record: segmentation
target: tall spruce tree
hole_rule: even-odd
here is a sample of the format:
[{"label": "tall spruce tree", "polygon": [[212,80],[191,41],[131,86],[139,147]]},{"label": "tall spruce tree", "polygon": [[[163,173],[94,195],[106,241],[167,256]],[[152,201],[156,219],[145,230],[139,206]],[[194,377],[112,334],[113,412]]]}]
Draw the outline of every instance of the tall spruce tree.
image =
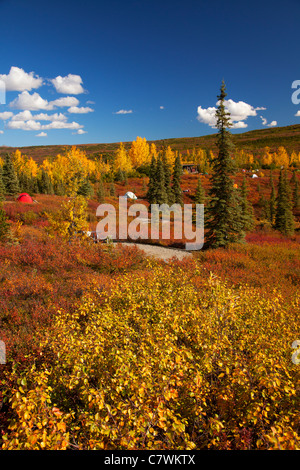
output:
[{"label": "tall spruce tree", "polygon": [[294,219],[292,209],[291,193],[289,185],[287,178],[287,173],[285,169],[285,171],[281,170],[280,173],[278,185],[277,199],[277,203],[275,221],[275,228],[283,234],[288,236],[293,235],[294,231]]},{"label": "tall spruce tree", "polygon": [[170,206],[173,204],[174,200],[174,196],[173,191],[171,185],[171,169],[166,157],[166,148],[164,145],[162,151],[161,155],[163,166],[164,176],[165,186],[165,190],[167,197],[167,202]]},{"label": "tall spruce tree", "polygon": [[297,210],[300,208],[300,202],[299,185],[299,181],[296,175],[296,171],[294,169],[293,174],[290,182],[292,185],[292,196],[293,208]]},{"label": "tall spruce tree", "polygon": [[248,199],[248,192],[245,175],[244,175],[241,188],[241,213],[243,229],[246,233],[246,231],[250,231],[253,229],[254,225],[254,214],[253,207],[251,203]]},{"label": "tall spruce tree", "polygon": [[165,185],[165,176],[163,160],[161,155],[159,155],[157,159],[154,190],[154,198],[157,204],[161,205],[162,204],[168,204],[168,196]]},{"label": "tall spruce tree", "polygon": [[177,155],[174,164],[172,187],[172,189],[174,197],[174,203],[182,205],[183,203],[183,198],[181,186],[181,179],[183,171],[182,172],[182,167],[180,157],[181,156]]},{"label": "tall spruce tree", "polygon": [[5,200],[5,187],[3,181],[2,172],[2,168],[0,164],[0,202]]},{"label": "tall spruce tree", "polygon": [[218,98],[218,107],[216,113],[216,125],[218,129],[218,138],[217,142],[218,150],[218,154],[211,162],[212,169],[211,186],[209,193],[210,198],[208,210],[208,217],[206,241],[205,245],[212,248],[225,247],[230,243],[242,240],[244,236],[243,225],[241,218],[240,198],[237,191],[235,191],[232,179],[235,172],[234,162],[231,156],[234,147],[231,134],[228,129],[232,125],[230,121],[230,113],[226,112],[225,105],[225,99],[227,95],[224,81],[223,80]]},{"label": "tall spruce tree", "polygon": [[151,163],[149,173],[149,180],[147,194],[146,196],[149,203],[150,204],[155,204],[156,202],[155,196],[156,176],[156,166],[157,164],[155,156],[153,154],[151,161]]},{"label": "tall spruce tree", "polygon": [[195,198],[195,203],[198,204],[204,204],[205,200],[205,193],[201,180],[200,176],[199,175],[198,179],[196,191]]},{"label": "tall spruce tree", "polygon": [[271,191],[269,203],[270,221],[273,225],[275,219],[276,209],[276,195],[274,183],[273,174],[271,170],[270,177],[270,181]]},{"label": "tall spruce tree", "polygon": [[9,225],[7,217],[2,205],[2,203],[0,203],[0,242],[3,242],[8,240],[11,236],[10,225]]},{"label": "tall spruce tree", "polygon": [[2,177],[5,188],[5,193],[10,196],[15,196],[19,191],[19,184],[16,172],[14,168],[12,160],[10,154],[6,153],[5,158],[2,170]]},{"label": "tall spruce tree", "polygon": [[99,183],[97,190],[96,196],[99,203],[100,204],[104,203],[105,199],[105,190],[102,178],[100,178]]}]

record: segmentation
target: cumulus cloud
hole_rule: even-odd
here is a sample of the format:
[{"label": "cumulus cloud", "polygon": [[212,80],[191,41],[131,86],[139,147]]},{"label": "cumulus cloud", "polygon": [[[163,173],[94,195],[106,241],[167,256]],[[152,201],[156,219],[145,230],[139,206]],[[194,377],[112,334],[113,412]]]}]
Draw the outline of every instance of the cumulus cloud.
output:
[{"label": "cumulus cloud", "polygon": [[13,121],[21,121],[34,120],[41,121],[39,120],[52,121],[66,121],[67,117],[62,113],[49,114],[45,113],[34,114],[34,115],[28,110],[24,110],[15,115],[10,119]]},{"label": "cumulus cloud", "polygon": [[73,106],[69,108],[68,111],[70,113],[86,114],[87,113],[95,111],[92,108],[88,107],[81,107]]},{"label": "cumulus cloud", "polygon": [[113,114],[130,114],[134,112],[131,110],[126,110],[122,109],[118,111]]},{"label": "cumulus cloud", "polygon": [[[254,108],[253,106],[245,102],[241,101],[236,102],[231,99],[227,100],[224,100],[225,110],[230,113],[230,119],[232,124],[232,128],[245,128],[248,126],[244,121],[249,117],[253,116],[257,116],[257,111],[265,109],[266,108],[260,107]],[[216,128],[217,121],[215,116],[217,108],[215,107],[202,108],[201,106],[198,106],[197,111],[197,119],[201,122],[208,125],[213,128]],[[219,106],[219,101],[215,104]]]},{"label": "cumulus cloud", "polygon": [[37,121],[35,121],[31,119],[32,120],[24,121],[20,120],[14,121],[9,121],[6,126],[7,129],[15,130],[17,129],[22,130],[26,130],[31,131],[29,130],[34,130],[36,131],[41,129],[41,123]]},{"label": "cumulus cloud", "polygon": [[82,79],[79,75],[69,74],[65,77],[59,76],[49,81],[51,81],[55,88],[58,93],[67,94],[79,94],[84,93],[84,90],[82,86]]},{"label": "cumulus cloud", "polygon": [[35,136],[37,137],[47,137],[47,133],[43,132],[40,132],[40,133]]},{"label": "cumulus cloud", "polygon": [[160,106],[160,109],[165,109],[164,106]]},{"label": "cumulus cloud", "polygon": [[76,106],[79,104],[79,100],[77,98],[69,96],[65,97],[59,98],[50,102],[52,106],[59,107],[69,107]]},{"label": "cumulus cloud", "polygon": [[1,113],[0,114],[0,119],[2,120],[6,120],[10,119],[13,115],[13,113],[11,112],[6,111]]},{"label": "cumulus cloud", "polygon": [[80,129],[76,132],[72,134],[77,134],[81,135],[87,133],[87,131],[82,130],[84,129]]},{"label": "cumulus cloud", "polygon": [[295,115],[297,117],[299,117],[300,115],[300,111],[299,109]]},{"label": "cumulus cloud", "polygon": [[35,72],[26,73],[23,69],[18,67],[12,66],[10,70],[9,74],[5,75],[6,74],[0,74],[0,79],[5,83],[6,91],[30,91],[33,89],[39,88],[43,83],[43,79],[38,76],[33,73]]},{"label": "cumulus cloud", "polygon": [[19,120],[13,121],[12,120],[7,123],[6,128],[16,130],[16,129],[29,131],[32,130],[38,131],[38,130],[61,129],[73,129],[71,130],[78,129],[85,127],[74,121],[70,123],[63,121],[53,121],[48,124],[43,125],[38,121],[31,119],[26,121]]},{"label": "cumulus cloud", "polygon": [[8,105],[12,108],[27,110],[35,111],[36,110],[49,110],[53,109],[53,105],[46,100],[41,97],[36,91],[31,95],[28,91],[24,91]]},{"label": "cumulus cloud", "polygon": [[264,126],[271,127],[277,126],[277,121],[273,120],[272,122],[268,124],[268,123],[267,119],[262,116],[259,117],[262,119],[262,123]]}]

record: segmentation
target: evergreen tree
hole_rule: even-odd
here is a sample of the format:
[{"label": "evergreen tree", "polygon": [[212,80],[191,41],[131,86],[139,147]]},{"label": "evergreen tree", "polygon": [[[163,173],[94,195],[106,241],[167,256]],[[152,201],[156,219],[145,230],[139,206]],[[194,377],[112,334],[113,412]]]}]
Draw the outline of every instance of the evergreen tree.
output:
[{"label": "evergreen tree", "polygon": [[157,164],[154,154],[152,157],[149,173],[149,179],[147,195],[146,196],[149,203],[150,204],[155,204],[156,202],[155,196],[156,176],[156,164]]},{"label": "evergreen tree", "polygon": [[86,197],[92,197],[94,193],[94,190],[92,185],[88,177],[84,179],[80,185],[78,191],[77,190],[77,195],[80,195]]},{"label": "evergreen tree", "polygon": [[3,242],[9,239],[11,235],[10,228],[6,214],[2,206],[2,204],[0,204],[0,242]]},{"label": "evergreen tree", "polygon": [[277,202],[276,214],[275,219],[275,229],[286,235],[292,235],[294,232],[294,219],[292,210],[291,193],[288,182],[286,170],[283,172],[281,169],[280,173],[278,185]]},{"label": "evergreen tree", "polygon": [[3,181],[2,172],[2,168],[0,164],[0,202],[5,200],[5,187]]},{"label": "evergreen tree", "polygon": [[164,175],[165,186],[165,190],[167,197],[167,202],[170,206],[173,204],[174,200],[174,196],[173,191],[171,185],[171,170],[170,166],[166,157],[166,147],[164,146],[162,150],[162,157],[161,155],[162,160]]},{"label": "evergreen tree", "polygon": [[254,225],[254,214],[253,207],[251,203],[248,199],[248,192],[245,175],[244,175],[242,183],[241,192],[241,213],[243,229],[246,233],[246,231],[250,231],[253,229]]},{"label": "evergreen tree", "polygon": [[12,161],[10,154],[6,154],[2,171],[2,177],[5,188],[5,192],[7,195],[14,196],[19,192],[19,184],[18,180]]},{"label": "evergreen tree", "polygon": [[269,203],[270,221],[273,225],[275,219],[276,209],[276,195],[273,177],[272,171],[271,170],[270,177],[271,193]]},{"label": "evergreen tree", "polygon": [[180,157],[178,154],[177,156],[174,163],[173,178],[173,182],[172,189],[174,197],[174,203],[182,205],[183,203],[183,198],[181,186],[181,179],[183,171],[182,172],[182,167]]},{"label": "evergreen tree", "polygon": [[197,187],[195,197],[195,203],[198,204],[204,204],[205,200],[205,192],[202,184],[201,179],[202,178],[198,177]]},{"label": "evergreen tree", "polygon": [[206,246],[213,247],[225,247],[230,243],[241,240],[244,236],[243,227],[243,223],[241,219],[240,200],[239,194],[234,189],[232,178],[235,172],[234,163],[231,154],[233,147],[232,136],[228,129],[231,125],[230,119],[230,115],[225,109],[225,98],[227,94],[225,91],[225,85],[223,80],[221,87],[220,95],[218,97],[218,107],[216,112],[216,116],[218,132],[218,139],[217,143],[218,149],[218,154],[211,162],[212,167],[211,186],[209,193],[210,197],[208,212],[208,220],[207,227],[208,229]]},{"label": "evergreen tree", "polygon": [[116,193],[115,186],[113,182],[110,184],[110,196],[115,197]]},{"label": "evergreen tree", "polygon": [[166,190],[165,184],[165,180],[164,165],[161,156],[159,156],[157,160],[155,179],[154,196],[156,203],[160,205],[163,204],[168,204],[168,196]]},{"label": "evergreen tree", "polygon": [[293,172],[293,175],[290,181],[293,187],[292,192],[292,196],[293,208],[297,210],[300,208],[300,204],[299,185],[299,181],[296,175],[295,169]]},{"label": "evergreen tree", "polygon": [[105,191],[102,178],[99,181],[99,183],[96,196],[99,203],[100,204],[104,203],[105,197]]}]

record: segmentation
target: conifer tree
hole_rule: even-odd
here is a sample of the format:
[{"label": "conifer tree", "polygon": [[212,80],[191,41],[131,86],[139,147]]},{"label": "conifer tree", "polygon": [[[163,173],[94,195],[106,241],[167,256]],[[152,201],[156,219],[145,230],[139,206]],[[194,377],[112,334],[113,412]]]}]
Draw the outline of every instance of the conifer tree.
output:
[{"label": "conifer tree", "polygon": [[2,177],[5,188],[5,192],[7,195],[14,196],[19,192],[19,184],[16,172],[13,165],[11,157],[9,154],[6,154],[2,170]]},{"label": "conifer tree", "polygon": [[0,203],[0,242],[2,242],[7,241],[10,237],[11,233],[10,232],[10,228],[6,214],[3,208],[2,203]]},{"label": "conifer tree", "polygon": [[211,186],[209,193],[210,198],[208,211],[207,236],[206,246],[213,247],[225,247],[230,243],[237,241],[241,241],[244,236],[239,197],[238,192],[234,190],[232,178],[235,172],[234,162],[231,156],[233,148],[232,136],[228,129],[231,125],[230,119],[230,115],[225,109],[225,99],[227,95],[224,80],[221,87],[216,114],[218,133],[218,139],[217,143],[218,149],[218,154],[211,162],[212,167]]},{"label": "conifer tree", "polygon": [[275,229],[288,236],[294,234],[294,219],[292,209],[291,194],[287,178],[286,169],[285,171],[281,170],[280,173],[278,185],[277,202],[275,221]]},{"label": "conifer tree", "polygon": [[197,187],[195,197],[195,203],[198,204],[204,204],[205,200],[205,192],[202,184],[201,179],[202,178],[198,177]]},{"label": "conifer tree", "polygon": [[116,194],[115,185],[113,182],[110,184],[110,190],[109,188],[110,194],[110,196],[115,197]]},{"label": "conifer tree", "polygon": [[246,231],[250,231],[253,229],[254,225],[254,214],[253,207],[251,203],[248,199],[248,192],[245,175],[244,175],[241,188],[241,212],[243,229],[246,233]]},{"label": "conifer tree", "polygon": [[276,209],[276,195],[273,177],[272,170],[270,174],[270,179],[271,191],[269,203],[270,221],[273,225],[275,219]]},{"label": "conifer tree", "polygon": [[0,164],[0,202],[5,200],[5,187],[3,181],[2,172],[2,168]]},{"label": "conifer tree", "polygon": [[99,181],[99,183],[96,196],[99,203],[100,204],[104,203],[105,197],[105,192],[102,177]]},{"label": "conifer tree", "polygon": [[182,205],[183,203],[183,199],[181,186],[182,168],[180,157],[181,156],[177,155],[174,163],[173,178],[173,182],[172,187],[174,198],[174,203]]},{"label": "conifer tree", "polygon": [[300,208],[300,204],[299,185],[299,181],[296,175],[296,173],[294,169],[293,173],[290,183],[291,183],[293,188],[292,191],[292,196],[293,208],[297,210]]},{"label": "conifer tree", "polygon": [[146,194],[147,199],[150,204],[155,204],[156,202],[155,194],[156,178],[156,166],[157,164],[156,159],[154,155],[152,155],[151,163],[149,173],[149,179],[147,195]]},{"label": "conifer tree", "polygon": [[78,191],[77,190],[77,195],[80,195],[86,197],[92,197],[94,193],[93,187],[88,177],[84,179],[80,185]]},{"label": "conifer tree", "polygon": [[161,156],[159,156],[157,160],[156,170],[155,177],[154,194],[154,198],[157,204],[161,205],[162,204],[168,204],[168,196],[166,190],[165,184],[165,180],[164,165]]},{"label": "conifer tree", "polygon": [[168,161],[166,155],[166,147],[163,147],[162,152],[162,157],[161,155],[162,160],[164,176],[165,186],[165,190],[167,197],[167,202],[170,206],[173,204],[174,200],[174,196],[173,191],[171,185],[171,169]]}]

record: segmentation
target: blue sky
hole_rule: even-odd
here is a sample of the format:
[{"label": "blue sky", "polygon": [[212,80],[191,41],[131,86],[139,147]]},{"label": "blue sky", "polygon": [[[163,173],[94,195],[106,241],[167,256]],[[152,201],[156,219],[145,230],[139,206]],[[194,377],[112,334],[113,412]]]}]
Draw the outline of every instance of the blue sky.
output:
[{"label": "blue sky", "polygon": [[[15,146],[117,142],[133,141],[138,135],[149,140],[179,137],[192,137],[214,133],[214,112],[222,78],[226,83],[228,95],[227,107],[231,113],[234,126],[232,132],[237,133],[267,127],[291,125],[300,122],[300,106],[292,102],[292,82],[300,79],[299,28],[300,0],[271,1],[201,0],[90,0],[80,1],[0,0],[1,32],[0,55],[0,145]],[[1,90],[1,83],[5,90],[5,104]]]}]

